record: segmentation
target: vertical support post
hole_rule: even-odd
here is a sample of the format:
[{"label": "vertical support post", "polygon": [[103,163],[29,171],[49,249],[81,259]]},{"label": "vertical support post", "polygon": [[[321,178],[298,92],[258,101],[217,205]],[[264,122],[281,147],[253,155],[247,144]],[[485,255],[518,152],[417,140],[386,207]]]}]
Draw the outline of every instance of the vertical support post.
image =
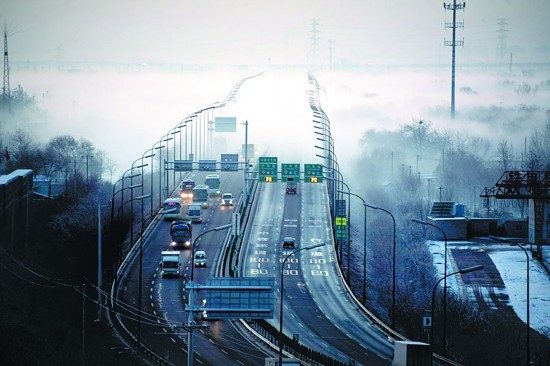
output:
[{"label": "vertical support post", "polygon": [[98,296],[97,294],[98,308],[97,321],[101,321],[102,315],[102,293],[101,295],[102,287],[102,227],[101,208],[101,204],[98,204],[98,245],[98,249],[97,247],[98,252],[97,273],[97,278]]},{"label": "vertical support post", "polygon": [[245,158],[244,177],[243,187],[244,191],[244,198],[245,208],[248,202],[248,179],[247,181],[248,175],[249,166],[248,159],[248,123],[247,119],[244,123],[245,127],[245,145],[244,160]]}]

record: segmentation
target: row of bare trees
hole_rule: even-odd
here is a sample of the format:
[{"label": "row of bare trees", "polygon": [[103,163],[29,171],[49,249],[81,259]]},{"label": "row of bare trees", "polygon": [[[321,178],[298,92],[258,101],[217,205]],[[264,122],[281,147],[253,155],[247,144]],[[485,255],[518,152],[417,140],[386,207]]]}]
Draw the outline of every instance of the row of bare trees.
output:
[{"label": "row of bare trees", "polygon": [[[431,305],[432,290],[437,278],[432,255],[425,243],[426,236],[422,226],[411,223],[411,218],[424,219],[434,201],[452,201],[467,204],[470,215],[519,215],[522,206],[506,208],[506,212],[489,211],[479,196],[483,188],[493,186],[505,170],[550,170],[550,121],[527,137],[523,151],[518,155],[509,141],[501,140],[495,145],[488,139],[434,130],[428,121],[414,121],[395,132],[367,130],[362,139],[363,152],[353,171],[362,173],[352,180],[350,186],[371,205],[384,208],[392,212],[396,220],[396,296],[397,300],[396,323],[399,330],[411,339],[426,341],[428,336],[421,330],[422,318]],[[487,364],[495,361],[497,355],[502,361],[520,363],[522,358],[512,351],[518,347],[517,324],[507,323],[451,294],[448,301],[448,332],[454,344],[448,349],[453,359],[470,364]],[[368,212],[367,237],[367,304],[389,323],[392,298],[392,227],[390,217],[382,212],[372,210]],[[363,206],[352,199],[352,212],[350,220],[353,231],[352,248],[363,240],[360,222],[363,215]],[[351,250],[354,272],[350,282],[359,296],[362,283],[361,269],[364,258],[361,250]],[[540,361],[548,358],[548,340],[543,337],[533,349]]]},{"label": "row of bare trees", "polygon": [[64,190],[66,194],[77,194],[81,187],[85,187],[92,183],[100,183],[104,174],[113,171],[114,167],[112,162],[103,151],[97,149],[92,142],[84,138],[78,139],[69,135],[62,135],[54,137],[44,145],[36,142],[24,131],[19,129],[7,138],[5,151],[0,166],[1,173],[8,173],[16,169],[32,169],[35,177],[42,176],[54,182],[61,182],[66,185]]}]

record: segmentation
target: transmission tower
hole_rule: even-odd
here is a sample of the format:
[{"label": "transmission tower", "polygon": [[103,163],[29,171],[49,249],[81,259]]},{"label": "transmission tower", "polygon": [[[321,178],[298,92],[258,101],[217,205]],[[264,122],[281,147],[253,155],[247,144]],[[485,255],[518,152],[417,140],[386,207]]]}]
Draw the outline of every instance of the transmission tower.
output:
[{"label": "transmission tower", "polygon": [[506,41],[507,37],[506,34],[508,31],[506,28],[508,20],[504,18],[499,18],[497,23],[499,27],[497,31],[498,35],[498,41],[496,53],[497,55],[497,62],[502,65],[505,61],[505,60],[508,53]]},{"label": "transmission tower", "polygon": [[8,33],[7,29],[4,26],[2,29],[4,36],[4,66],[3,81],[2,98],[4,102],[9,102],[10,98],[10,93],[9,72],[9,68],[8,49],[8,45],[7,41]]},{"label": "transmission tower", "polygon": [[309,65],[313,68],[320,64],[319,41],[319,24],[317,19],[312,19],[311,24],[311,42],[309,54]]},{"label": "transmission tower", "polygon": [[452,64],[451,87],[451,118],[454,119],[455,115],[455,60],[456,56],[455,55],[456,51],[455,50],[456,46],[464,46],[464,40],[460,41],[456,41],[456,28],[464,28],[464,22],[456,22],[456,10],[463,10],[465,7],[465,2],[457,4],[456,0],[453,0],[453,3],[444,3],[444,10],[452,10],[453,14],[453,19],[452,23],[446,22],[444,27],[452,29],[452,41],[444,41],[445,46],[452,46]]}]

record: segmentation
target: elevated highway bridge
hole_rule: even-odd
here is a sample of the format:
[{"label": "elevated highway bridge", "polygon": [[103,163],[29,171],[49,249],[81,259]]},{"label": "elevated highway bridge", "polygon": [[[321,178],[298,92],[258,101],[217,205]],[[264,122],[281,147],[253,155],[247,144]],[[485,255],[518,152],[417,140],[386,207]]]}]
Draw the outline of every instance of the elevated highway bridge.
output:
[{"label": "elevated highway bridge", "polygon": [[[244,131],[241,142],[254,135],[250,140],[261,146],[260,154],[255,156],[254,165],[241,162],[239,171],[218,171],[224,192],[232,193],[236,203],[233,207],[222,206],[219,197],[210,198],[210,207],[203,211],[203,223],[193,225],[194,242],[191,250],[183,250],[182,278],[160,278],[160,253],[169,245],[169,226],[155,210],[147,211],[162,201],[158,196],[176,196],[181,179],[193,179],[200,184],[211,171],[169,171],[170,164],[151,163],[149,177],[146,171],[136,179],[141,182],[142,196],[133,195],[128,199],[137,201],[133,208],[136,217],[150,216],[150,222],[137,237],[119,270],[110,290],[110,316],[123,339],[137,346],[149,363],[182,365],[188,362],[187,336],[189,312],[185,311],[189,294],[185,287],[192,274],[194,283],[205,284],[210,276],[274,277],[274,313],[272,319],[244,321],[196,320],[197,328],[193,328],[194,364],[219,365],[264,365],[267,359],[276,360],[280,351],[284,357],[302,359],[304,364],[363,365],[390,365],[393,357],[394,341],[405,339],[370,313],[353,295],[340,271],[333,228],[334,198],[339,179],[335,172],[336,158],[328,120],[320,105],[316,80],[311,75],[297,95],[282,87],[275,77],[280,94],[266,102],[271,109],[255,107],[263,116],[269,110],[278,116],[277,123],[268,123],[262,127]],[[209,146],[207,123],[201,125],[200,113],[231,113],[229,105],[233,103],[239,89],[257,78],[247,78],[236,85],[224,101],[190,115],[184,123],[186,133],[169,133],[144,154],[145,159],[167,145],[166,157],[191,156],[193,161],[216,157],[214,152],[200,146]],[[298,194],[286,194],[286,172],[278,162],[272,171],[257,163],[260,156],[279,157],[281,163],[290,163],[298,167]],[[192,268],[192,252],[204,249],[209,262],[205,268]],[[290,99],[298,96],[306,108],[280,109]],[[243,232],[216,229],[233,222],[236,212]],[[323,138],[318,138],[310,121],[312,117],[322,116],[320,132]],[[282,248],[283,237],[295,237],[295,248]],[[323,167],[312,174],[305,164]],[[242,148],[238,145],[226,148],[235,152]],[[305,90],[309,92],[309,107],[305,100]],[[284,337],[278,331],[281,324],[282,319]],[[312,246],[316,249],[297,251]],[[196,300],[206,296],[199,293]],[[324,154],[320,159],[319,150]]]}]

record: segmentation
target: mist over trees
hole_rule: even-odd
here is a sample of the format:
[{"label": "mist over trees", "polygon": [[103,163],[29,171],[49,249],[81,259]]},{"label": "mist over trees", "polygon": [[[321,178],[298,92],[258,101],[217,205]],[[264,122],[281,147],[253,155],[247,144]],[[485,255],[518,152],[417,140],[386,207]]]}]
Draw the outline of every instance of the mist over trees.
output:
[{"label": "mist over trees", "polygon": [[[437,276],[432,255],[426,244],[423,226],[410,223],[412,218],[425,219],[434,201],[451,201],[465,204],[467,216],[495,217],[500,218],[510,217],[517,218],[524,214],[525,203],[518,201],[516,205],[503,206],[479,197],[484,187],[493,187],[505,170],[548,170],[550,166],[550,118],[542,128],[534,130],[526,139],[526,144],[522,152],[518,154],[509,140],[492,141],[486,138],[433,129],[429,121],[415,120],[393,132],[369,130],[364,133],[361,141],[362,153],[353,170],[362,174],[353,176],[351,188],[369,204],[386,209],[394,215],[396,222],[396,298],[397,306],[396,321],[399,330],[414,340],[426,340],[420,326],[425,309],[430,309],[432,292]],[[513,358],[509,353],[518,339],[502,339],[493,332],[510,332],[511,324],[501,324],[502,321],[464,301],[457,295],[448,295],[448,313],[454,315],[448,318],[450,338],[465,339],[455,349],[454,359],[470,363],[473,357],[490,362],[495,360],[495,354],[502,354],[502,360],[506,362]],[[393,230],[390,216],[379,210],[367,209],[367,304],[388,323],[391,317],[392,289]],[[351,198],[352,214],[350,219],[355,239],[351,246],[357,248],[362,240],[362,228],[359,218],[363,217],[362,204]],[[361,298],[361,268],[354,268],[352,281],[355,293]],[[362,250],[352,250],[352,263],[363,263]],[[485,342],[484,350],[491,349],[491,356],[484,355],[474,342]]]},{"label": "mist over trees", "polygon": [[8,137],[0,168],[0,173],[8,173],[16,169],[32,169],[35,177],[42,176],[52,180],[64,180],[66,185],[65,193],[68,194],[68,185],[69,179],[73,180],[73,186],[80,186],[84,183],[100,183],[104,172],[108,169],[109,161],[104,152],[95,148],[92,142],[83,138],[78,140],[69,135],[62,135],[54,137],[45,144],[34,142],[30,136],[22,130],[18,129]]}]

